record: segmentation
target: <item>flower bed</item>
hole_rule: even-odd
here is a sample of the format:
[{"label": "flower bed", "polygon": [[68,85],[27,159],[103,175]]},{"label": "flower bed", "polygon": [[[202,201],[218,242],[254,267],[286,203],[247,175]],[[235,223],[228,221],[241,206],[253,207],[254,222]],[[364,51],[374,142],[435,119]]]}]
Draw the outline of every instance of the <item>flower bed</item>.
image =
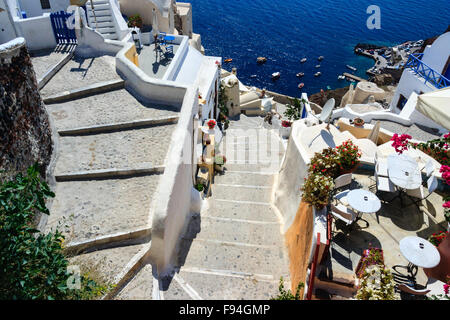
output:
[{"label": "flower bed", "polygon": [[303,200],[308,203],[314,206],[319,210],[328,204],[331,193],[334,187],[334,179],[340,175],[348,172],[354,170],[359,163],[359,159],[361,155],[357,146],[353,144],[351,140],[348,140],[341,145],[335,148],[329,148],[325,149],[320,153],[316,153],[311,160],[308,170],[308,178],[305,178],[304,186],[300,189],[303,191]]},{"label": "flower bed", "polygon": [[441,242],[445,239],[448,234],[448,232],[440,231],[441,232],[434,233],[429,237],[428,241],[430,242],[437,247],[438,247]]},{"label": "flower bed", "polygon": [[361,258],[355,271],[359,279],[360,278],[362,277],[366,268],[373,265],[384,265],[383,249],[379,248],[373,247],[369,244],[369,248],[363,251],[362,257]]},{"label": "flower bed", "polygon": [[365,270],[361,278],[361,282],[357,292],[356,297],[359,300],[395,300],[399,299],[398,293],[396,295],[395,288],[396,284],[395,283],[391,271],[387,269],[382,265],[377,265],[371,266]]}]

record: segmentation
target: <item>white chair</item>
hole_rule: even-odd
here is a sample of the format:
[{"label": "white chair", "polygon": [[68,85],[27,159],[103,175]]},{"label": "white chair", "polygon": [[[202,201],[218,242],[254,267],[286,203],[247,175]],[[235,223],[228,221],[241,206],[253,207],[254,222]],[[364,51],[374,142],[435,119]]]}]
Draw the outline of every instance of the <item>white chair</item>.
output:
[{"label": "white chair", "polygon": [[426,164],[424,168],[426,171],[427,178],[428,177],[430,177],[433,173],[435,169],[435,167],[433,161],[430,159],[429,159]]},{"label": "white chair", "polygon": [[386,160],[382,160],[378,158],[378,154],[376,152],[375,155],[375,159],[374,157],[375,167],[375,171],[378,176],[388,177],[388,165]]},{"label": "white chair", "polygon": [[346,173],[348,174],[343,174],[337,177],[334,181],[334,189],[337,190],[350,185],[352,181],[352,173]]},{"label": "white chair", "polygon": [[375,176],[377,192],[379,191],[388,192],[395,192],[395,185],[391,182],[389,178],[385,176],[380,176],[375,170]]},{"label": "white chair", "polygon": [[438,181],[436,177],[437,176],[432,175],[428,178],[427,183],[427,193],[422,185],[418,188],[405,191],[410,196],[419,199],[414,203],[417,203],[426,199],[427,198],[437,189],[438,185]]},{"label": "white chair", "polygon": [[337,204],[337,207],[333,204],[331,204],[331,212],[332,216],[336,219],[338,219],[346,223],[346,225],[350,225],[356,220],[357,216],[357,214],[353,211],[342,204]]}]

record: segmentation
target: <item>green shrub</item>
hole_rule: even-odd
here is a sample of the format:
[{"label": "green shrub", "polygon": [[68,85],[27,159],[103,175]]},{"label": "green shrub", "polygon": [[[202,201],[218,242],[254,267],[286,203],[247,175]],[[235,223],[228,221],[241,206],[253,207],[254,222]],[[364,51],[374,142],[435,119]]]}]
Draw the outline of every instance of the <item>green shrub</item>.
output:
[{"label": "green shrub", "polygon": [[0,299],[46,299],[50,300],[57,299],[69,299],[92,298],[103,293],[107,290],[85,275],[81,277],[81,289],[68,289],[68,281],[72,275],[68,270],[69,263],[63,249],[64,236],[58,231],[46,234],[41,233],[32,225],[37,213],[50,214],[45,204],[45,200],[55,196],[47,184],[40,179],[38,166],[34,165],[27,170],[27,175],[18,174],[14,180],[2,183],[0,187]]},{"label": "green shrub", "polygon": [[303,282],[299,282],[298,286],[297,286],[295,295],[292,294],[292,293],[289,289],[287,290],[284,289],[284,281],[282,277],[280,278],[279,289],[279,295],[275,297],[271,298],[271,300],[300,300],[300,292],[303,287],[304,287],[304,283]]}]

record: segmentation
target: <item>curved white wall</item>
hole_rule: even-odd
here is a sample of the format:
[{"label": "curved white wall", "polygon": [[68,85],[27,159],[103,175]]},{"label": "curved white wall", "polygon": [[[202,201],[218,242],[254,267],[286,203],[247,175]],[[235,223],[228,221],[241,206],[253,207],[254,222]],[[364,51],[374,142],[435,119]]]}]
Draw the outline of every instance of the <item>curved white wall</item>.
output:
[{"label": "curved white wall", "polygon": [[423,55],[422,61],[430,67],[441,74],[450,55],[450,32],[446,32],[446,33],[437,38],[431,46],[427,46],[424,52],[424,57]]}]

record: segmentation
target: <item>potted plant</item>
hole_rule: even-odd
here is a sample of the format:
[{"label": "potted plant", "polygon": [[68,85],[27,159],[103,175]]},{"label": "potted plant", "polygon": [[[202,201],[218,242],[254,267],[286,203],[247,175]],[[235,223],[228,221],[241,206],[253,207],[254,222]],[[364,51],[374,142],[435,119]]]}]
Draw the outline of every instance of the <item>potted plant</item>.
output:
[{"label": "potted plant", "polygon": [[341,170],[340,174],[348,173],[353,171],[356,169],[360,162],[361,153],[358,147],[351,140],[347,140],[341,145],[336,147],[336,150],[339,156],[338,164]]},{"label": "potted plant", "polygon": [[363,253],[358,264],[355,272],[358,278],[360,278],[363,276],[364,272],[369,266],[376,265],[384,265],[384,262],[383,251],[381,248],[373,247],[369,243],[369,248],[363,251]]},{"label": "potted plant", "polygon": [[143,21],[141,16],[138,14],[131,16],[128,19],[128,27],[132,28],[135,27],[142,29],[143,25]]},{"label": "potted plant", "polygon": [[448,225],[447,227],[447,231],[450,232],[450,197],[446,197],[445,199],[446,201],[443,205],[444,209],[444,213],[445,221],[446,219]]},{"label": "potted plant", "polygon": [[207,127],[208,125],[209,130],[213,130],[216,125],[216,121],[212,119],[207,122]]},{"label": "potted plant", "polygon": [[396,285],[394,281],[394,277],[389,269],[385,268],[385,266],[380,264],[372,265],[366,269],[361,277],[361,281],[357,291],[356,298],[359,300],[397,300],[400,298],[398,293],[395,292]]},{"label": "potted plant", "polygon": [[283,120],[281,124],[281,133],[282,137],[286,139],[289,138],[290,132],[291,134],[292,123],[291,121]]},{"label": "potted plant", "polygon": [[438,247],[441,242],[445,239],[448,234],[448,232],[441,231],[439,232],[433,233],[428,239],[428,241],[437,247]]},{"label": "potted plant", "polygon": [[223,167],[226,162],[226,157],[222,155],[216,155],[214,161],[215,170],[222,172],[224,168],[225,167]]},{"label": "potted plant", "polygon": [[363,126],[365,122],[364,121],[363,119],[359,118],[355,118],[353,121],[354,125],[359,127]]},{"label": "potted plant", "polygon": [[317,152],[313,157],[310,162],[308,170],[309,174],[319,173],[322,174],[327,175],[333,178],[338,177],[340,172],[339,159],[339,155],[336,149],[331,147],[324,149],[321,153]]},{"label": "potted plant", "polygon": [[302,197],[304,201],[314,206],[318,210],[323,209],[329,202],[329,197],[330,193],[334,186],[334,182],[333,178],[320,173],[314,173],[309,175],[307,179],[305,177],[305,182],[301,190],[304,192]]}]

